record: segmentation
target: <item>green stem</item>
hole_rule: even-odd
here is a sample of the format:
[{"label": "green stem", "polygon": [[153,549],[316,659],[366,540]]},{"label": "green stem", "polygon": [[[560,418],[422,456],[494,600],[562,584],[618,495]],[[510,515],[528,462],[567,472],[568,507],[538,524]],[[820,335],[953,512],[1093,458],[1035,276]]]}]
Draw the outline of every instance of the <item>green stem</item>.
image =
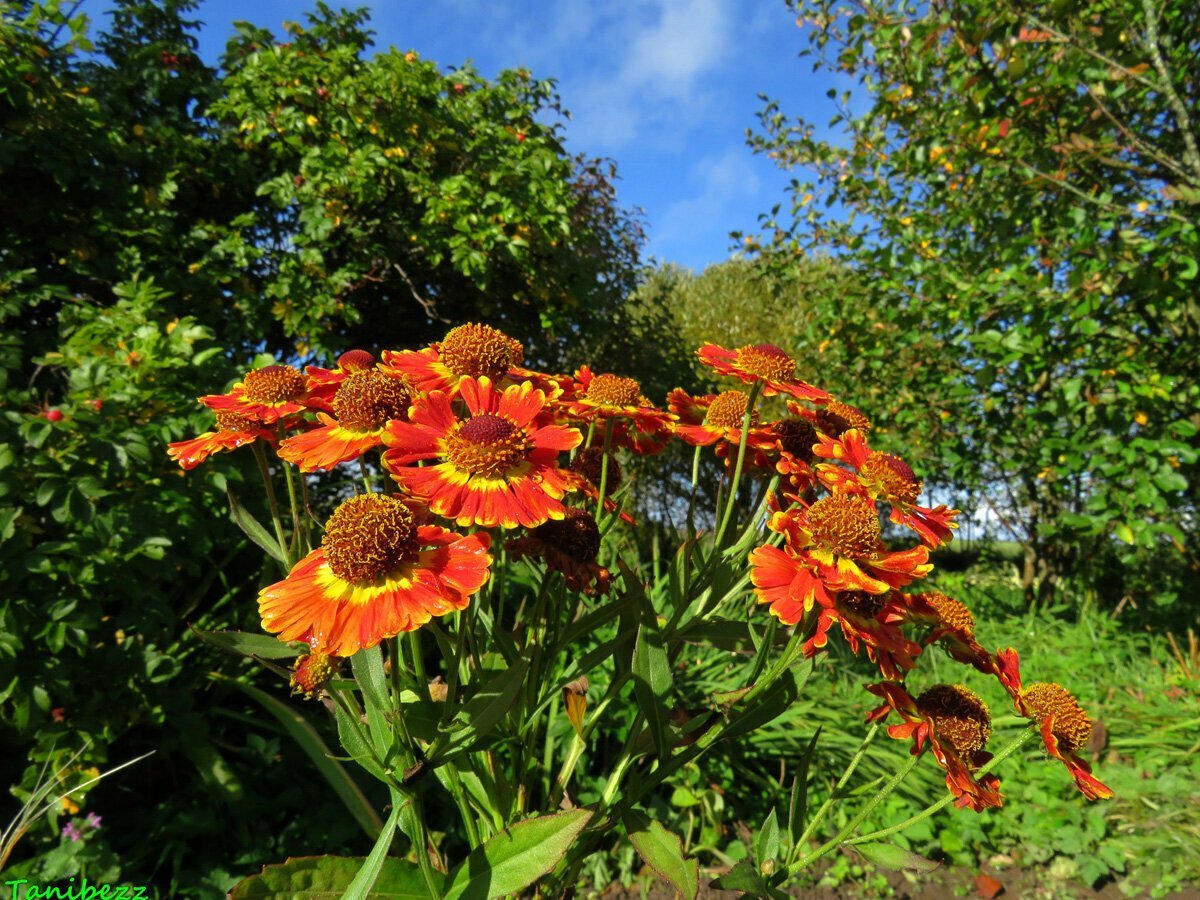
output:
[{"label": "green stem", "polygon": [[868,747],[878,732],[880,727],[879,723],[873,723],[850,762],[846,770],[838,781],[828,797],[807,825],[791,850],[787,862],[790,866],[799,851],[818,826],[831,807],[837,794],[845,785],[864,757]]},{"label": "green stem", "polygon": [[906,776],[912,771],[922,754],[911,756],[905,764],[859,811],[837,835],[788,868],[791,875],[803,869],[826,853],[840,845],[865,819],[885,799],[889,796]]},{"label": "green stem", "polygon": [[606,493],[608,478],[609,456],[613,434],[616,422],[615,418],[611,418],[606,421],[602,459],[600,483],[598,487],[598,495],[596,521],[600,523],[604,514],[604,501],[606,497]]},{"label": "green stem", "polygon": [[273,482],[271,478],[265,452],[261,443],[256,441],[251,445],[254,452],[265,487],[269,507],[277,539],[287,561],[289,571],[294,561],[288,542],[285,539],[279,507]]},{"label": "green stem", "polygon": [[735,467],[729,487],[724,514],[719,525],[714,544],[714,560],[722,546],[722,541],[732,519],[737,501],[739,483],[742,475],[749,432],[752,419],[761,388],[761,383],[756,381],[751,388],[744,417]]},{"label": "green stem", "polygon": [[[877,831],[851,839],[848,844],[856,844],[877,840],[899,832],[931,816],[947,806],[957,798],[949,794],[919,813],[899,823]],[[1028,727],[1020,735],[1007,745],[988,762],[979,769],[976,775],[985,775],[1027,742],[1038,730],[1036,724]]]}]

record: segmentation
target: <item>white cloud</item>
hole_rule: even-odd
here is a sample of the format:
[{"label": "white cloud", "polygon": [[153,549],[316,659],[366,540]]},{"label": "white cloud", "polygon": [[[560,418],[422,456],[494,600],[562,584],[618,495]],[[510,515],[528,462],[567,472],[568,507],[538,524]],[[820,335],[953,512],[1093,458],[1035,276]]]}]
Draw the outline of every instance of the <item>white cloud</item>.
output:
[{"label": "white cloud", "polygon": [[698,184],[698,190],[686,199],[673,203],[658,217],[650,235],[651,251],[655,256],[668,259],[679,258],[678,247],[696,243],[710,244],[717,243],[736,227],[753,227],[754,221],[738,222],[731,214],[732,207],[743,208],[759,194],[762,186],[755,159],[744,145],[729,145],[720,152],[701,158],[693,168],[693,182]]}]

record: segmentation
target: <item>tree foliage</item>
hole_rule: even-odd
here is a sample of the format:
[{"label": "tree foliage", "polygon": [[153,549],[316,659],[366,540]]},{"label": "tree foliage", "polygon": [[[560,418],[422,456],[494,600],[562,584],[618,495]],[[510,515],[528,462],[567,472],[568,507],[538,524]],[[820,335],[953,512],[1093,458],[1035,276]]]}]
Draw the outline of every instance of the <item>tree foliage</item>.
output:
[{"label": "tree foliage", "polygon": [[1196,472],[1200,369],[1194,349],[1200,326],[1196,287],[1200,240],[1196,225],[1200,196],[1200,65],[1200,9],[1185,0],[1127,0],[1039,5],[979,2],[865,4],[820,0],[794,4],[816,63],[853,80],[856,88],[836,97],[843,141],[822,140],[812,122],[789,117],[773,102],[764,109],[755,145],[783,166],[812,172],[793,181],[790,219],[767,217],[762,258],[785,271],[807,247],[832,247],[871,288],[882,326],[864,334],[869,378],[879,389],[905,391],[911,399],[895,412],[904,431],[928,442],[946,481],[978,490],[998,518],[1027,544],[1025,585],[1051,588],[1060,573],[1078,568],[1116,539],[1142,548],[1169,541],[1198,559],[1193,522],[1200,490]]}]

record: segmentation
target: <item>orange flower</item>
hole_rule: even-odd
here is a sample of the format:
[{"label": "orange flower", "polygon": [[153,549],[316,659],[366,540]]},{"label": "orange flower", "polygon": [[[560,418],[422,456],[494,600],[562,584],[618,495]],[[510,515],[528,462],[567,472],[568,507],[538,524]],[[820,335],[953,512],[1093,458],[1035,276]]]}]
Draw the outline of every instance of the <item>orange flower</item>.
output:
[{"label": "orange flower", "polygon": [[353,371],[341,382],[333,396],[332,405],[335,418],[321,412],[316,415],[322,426],[282,441],[278,450],[280,458],[298,465],[302,471],[325,470],[358,457],[369,449],[382,444],[388,422],[405,416],[412,398],[412,390],[403,379],[374,368]]},{"label": "orange flower", "polygon": [[[730,443],[736,447],[740,442],[749,396],[741,390],[727,390],[718,395],[691,396],[681,388],[675,388],[668,396],[668,408],[677,421],[672,427],[675,434],[691,445],[707,446],[720,442]],[[747,447],[774,447],[775,441],[768,428],[760,426],[758,412],[751,414],[751,426],[747,434]]]},{"label": "orange flower", "polygon": [[557,403],[570,417],[584,421],[617,419],[632,422],[637,431],[648,434],[656,434],[665,430],[670,422],[669,414],[657,408],[642,393],[638,380],[611,374],[593,375],[589,367],[583,366],[575,373],[574,381]]},{"label": "orange flower", "polygon": [[548,520],[535,528],[529,535],[509,542],[506,546],[516,561],[527,556],[543,559],[548,569],[563,573],[570,589],[591,595],[596,593],[607,594],[610,588],[611,575],[608,569],[598,565],[597,558],[601,544],[601,536],[595,520],[591,514],[581,509],[568,507],[562,520]]},{"label": "orange flower", "polygon": [[286,641],[306,640],[312,652],[345,657],[402,632],[416,629],[435,617],[463,608],[488,579],[491,560],[488,534],[460,535],[434,525],[420,525],[412,508],[401,500],[381,494],[358,495],[340,505],[327,524],[321,546],[297,563],[285,579],[263,589],[258,599],[263,628]]},{"label": "orange flower", "polygon": [[730,350],[708,342],[696,351],[701,362],[721,375],[733,376],[748,384],[760,382],[764,397],[785,393],[797,398],[821,403],[830,399],[826,392],[798,379],[796,375],[796,361],[782,349],[772,344],[747,345],[736,350]]},{"label": "orange flower", "polygon": [[340,660],[337,656],[314,651],[310,652],[297,658],[293,666],[294,672],[290,678],[290,684],[294,693],[302,695],[306,699],[311,699],[322,692],[327,684],[335,674]]},{"label": "orange flower", "polygon": [[[385,435],[384,465],[406,491],[427,502],[434,513],[454,519],[461,525],[534,527],[549,519],[560,519],[565,515],[561,499],[570,487],[566,472],[558,467],[558,454],[576,447],[583,439],[579,431],[560,425],[542,425],[546,396],[527,382],[497,392],[489,378],[464,377],[458,385],[469,416],[459,421],[452,409],[449,395],[436,390],[412,406],[408,422],[393,421]],[[441,463],[418,468],[414,462],[441,457]]]},{"label": "orange flower", "polygon": [[[815,487],[816,479],[812,468],[813,450],[819,439],[817,431],[810,417],[798,414],[772,423],[771,432],[779,456],[774,465],[775,470],[786,478],[793,491],[800,493]],[[797,414],[800,407],[789,401],[788,408]]]},{"label": "orange flower", "polygon": [[947,772],[946,785],[956,798],[956,805],[977,811],[1002,805],[999,780],[991,774],[976,780],[973,772],[992,758],[983,748],[991,734],[990,714],[986,705],[977,695],[961,685],[936,685],[914,698],[899,684],[885,682],[867,686],[867,690],[883,698],[885,703],[867,715],[868,721],[882,720],[892,711],[898,713],[906,722],[888,727],[888,734],[895,739],[912,739],[912,755],[921,753],[927,740],[938,763]]},{"label": "orange flower", "polygon": [[861,431],[852,428],[843,433],[839,441],[825,436],[815,450],[817,456],[845,461],[855,469],[853,473],[837,465],[823,464],[817,467],[817,475],[832,491],[857,493],[888,502],[891,507],[890,521],[912,529],[929,547],[936,547],[950,540],[957,523],[953,521],[960,512],[942,505],[932,509],[915,504],[924,484],[915,477],[910,466],[899,457],[892,454],[870,450]]},{"label": "orange flower", "polygon": [[974,617],[964,604],[938,591],[928,592],[896,595],[897,603],[890,607],[884,621],[897,624],[911,622],[932,626],[931,632],[924,640],[925,646],[939,641],[955,660],[969,665],[986,674],[994,673],[994,665],[991,655],[976,641]]},{"label": "orange flower", "polygon": [[451,397],[457,396],[461,382],[464,378],[487,379],[497,384],[522,362],[524,355],[523,345],[494,327],[471,322],[450,330],[441,342],[419,351],[383,351],[384,368],[404,377],[420,394],[441,391]]},{"label": "orange flower", "polygon": [[233,412],[216,412],[218,430],[214,432],[207,432],[191,439],[169,444],[167,450],[169,457],[178,462],[184,470],[194,469],[214,453],[229,451],[261,439],[271,440],[273,434],[268,430],[263,428],[258,420],[248,418]]},{"label": "orange flower", "polygon": [[303,374],[292,366],[270,365],[247,373],[227,394],[202,396],[200,402],[216,412],[228,412],[266,424],[272,424],[283,417],[304,411],[303,401],[306,397],[307,384]]},{"label": "orange flower", "polygon": [[751,577],[760,603],[771,603],[771,611],[786,624],[794,624],[818,602],[827,609],[834,606],[828,592],[861,591],[870,594],[884,594],[931,572],[927,549],[919,545],[905,551],[887,552],[880,538],[880,525],[874,504],[867,498],[854,495],[835,495],[820,499],[806,509],[797,507],[772,515],[768,527],[787,538],[784,550],[767,545],[750,553]]},{"label": "orange flower", "polygon": [[310,409],[319,409],[328,413],[333,413],[332,399],[341,383],[352,373],[369,369],[375,366],[375,358],[371,353],[358,349],[352,349],[339,355],[336,368],[328,369],[315,366],[306,366],[305,373],[307,378],[308,392],[306,404]]},{"label": "orange flower", "polygon": [[831,605],[821,604],[815,632],[803,646],[804,654],[810,658],[828,645],[828,631],[835,624],[839,627],[850,650],[857,655],[861,641],[869,659],[878,664],[883,677],[895,681],[902,677],[901,670],[913,669],[915,662],[914,657],[922,651],[920,646],[906,639],[898,627],[887,622],[889,608],[895,604],[894,594],[870,594],[859,591],[833,593]]},{"label": "orange flower", "polygon": [[1092,732],[1092,723],[1075,698],[1065,689],[1054,683],[1037,683],[1023,689],[1019,668],[1019,658],[1012,648],[997,653],[994,661],[996,673],[1008,691],[1021,715],[1037,721],[1047,752],[1064,764],[1079,790],[1090,800],[1110,799],[1114,792],[1093,776],[1090,764],[1078,755],[1078,751],[1085,749]]}]

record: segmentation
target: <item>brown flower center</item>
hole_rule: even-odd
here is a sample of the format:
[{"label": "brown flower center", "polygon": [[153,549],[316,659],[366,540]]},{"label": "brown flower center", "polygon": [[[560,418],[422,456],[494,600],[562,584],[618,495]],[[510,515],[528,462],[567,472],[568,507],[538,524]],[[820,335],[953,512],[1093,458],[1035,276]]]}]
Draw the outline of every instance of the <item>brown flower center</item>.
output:
[{"label": "brown flower center", "polygon": [[596,560],[601,544],[601,537],[596,522],[590,513],[578,508],[567,508],[563,520],[549,520],[534,529],[534,535],[545,544],[558,550],[577,562],[590,563]]},{"label": "brown flower center", "polygon": [[446,459],[460,470],[488,478],[498,478],[516,466],[523,460],[529,445],[526,431],[504,418],[490,414],[479,414],[459,423],[447,438]]},{"label": "brown flower center", "polygon": [[862,591],[851,591],[839,594],[837,598],[838,603],[845,607],[863,619],[873,620],[883,610],[887,603],[888,594],[872,594]]},{"label": "brown flower center", "polygon": [[333,573],[345,581],[355,583],[374,582],[394,571],[403,563],[416,559],[419,551],[419,543],[414,515],[406,505],[393,497],[374,493],[352,497],[337,508],[327,523],[322,543],[326,559]]},{"label": "brown flower center", "polygon": [[879,451],[872,451],[863,465],[862,471],[865,476],[882,484],[889,498],[908,503],[914,503],[922,489],[922,482],[917,480],[910,466],[897,456]]},{"label": "brown flower center", "polygon": [[774,431],[782,451],[805,463],[811,462],[814,456],[813,447],[818,441],[816,431],[812,424],[805,419],[797,417],[791,417],[775,423]]},{"label": "brown flower center", "polygon": [[795,377],[796,363],[789,355],[776,345],[764,343],[742,347],[737,350],[737,363],[742,369],[751,374],[774,381],[786,381]]},{"label": "brown flower center", "polygon": [[859,430],[865,434],[870,432],[873,423],[857,408],[833,399],[829,403],[817,410],[817,426],[825,433],[835,438],[840,438],[844,432],[852,428]]},{"label": "brown flower center", "polygon": [[256,403],[273,404],[297,400],[306,393],[306,381],[303,374],[293,367],[281,365],[272,365],[246,373],[243,382],[243,394],[246,399]]},{"label": "brown flower center", "polygon": [[934,609],[941,624],[957,633],[973,639],[975,625],[973,615],[963,603],[940,592],[933,591],[918,595],[922,600]]},{"label": "brown flower center", "polygon": [[845,557],[856,558],[870,557],[877,551],[881,534],[881,529],[877,514],[869,500],[861,496],[840,494],[820,499],[810,507],[807,514],[810,529],[816,542],[826,549]]},{"label": "brown flower center", "polygon": [[1091,735],[1092,723],[1073,696],[1066,689],[1055,683],[1034,683],[1024,690],[1022,696],[1040,724],[1053,715],[1053,733],[1066,751],[1073,752],[1085,747]]},{"label": "brown flower center", "polygon": [[[749,398],[747,394],[738,390],[728,390],[720,394],[711,402],[706,415],[705,423],[720,428],[740,430],[743,424]],[[758,418],[756,413],[752,417],[752,423]]]},{"label": "brown flower center", "polygon": [[585,391],[586,398],[599,405],[617,407],[640,406],[642,398],[640,385],[636,380],[611,374],[601,374],[592,379]]},{"label": "brown flower center", "polygon": [[932,719],[935,731],[939,739],[949,744],[957,753],[969,756],[983,749],[991,734],[990,714],[986,703],[977,695],[962,685],[948,685],[942,684],[928,689],[916,698],[916,704],[922,713]]},{"label": "brown flower center", "polygon": [[[599,488],[603,473],[603,462],[605,454],[602,447],[590,447],[579,451],[571,462],[570,469],[582,477],[594,487]],[[621,468],[616,458],[610,454],[608,458],[606,492],[610,495],[621,486],[623,476]]]},{"label": "brown flower center", "polygon": [[252,431],[262,426],[255,420],[230,411],[219,411],[215,413],[218,430],[222,432],[235,433]]},{"label": "brown flower center", "polygon": [[524,357],[524,351],[521,343],[491,326],[475,323],[470,323],[452,329],[438,346],[440,361],[455,374],[460,376],[485,377],[495,382],[506,375],[510,368],[521,363]]},{"label": "brown flower center", "polygon": [[413,392],[402,378],[387,375],[375,368],[351,372],[340,385],[332,402],[335,417],[340,425],[352,431],[367,432],[383,428],[389,420],[403,418],[409,407]]},{"label": "brown flower center", "polygon": [[376,363],[373,355],[367,351],[359,349],[352,349],[341,354],[337,359],[338,367],[344,372],[353,372],[368,369]]}]

